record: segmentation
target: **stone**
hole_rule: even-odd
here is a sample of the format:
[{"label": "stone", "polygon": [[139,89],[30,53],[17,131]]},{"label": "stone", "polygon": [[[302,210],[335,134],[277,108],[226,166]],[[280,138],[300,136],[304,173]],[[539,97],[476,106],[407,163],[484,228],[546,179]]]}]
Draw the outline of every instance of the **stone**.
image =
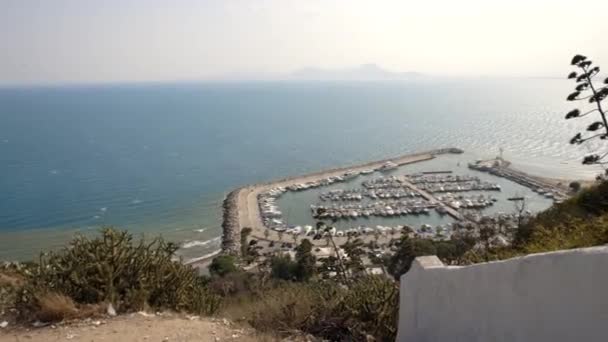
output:
[{"label": "stone", "polygon": [[4,321],[0,323],[0,328],[4,328],[8,327],[8,324],[10,324],[6,321]]},{"label": "stone", "polygon": [[109,303],[107,309],[107,313],[108,315],[113,317],[117,315],[116,311],[112,304],[113,303]]}]

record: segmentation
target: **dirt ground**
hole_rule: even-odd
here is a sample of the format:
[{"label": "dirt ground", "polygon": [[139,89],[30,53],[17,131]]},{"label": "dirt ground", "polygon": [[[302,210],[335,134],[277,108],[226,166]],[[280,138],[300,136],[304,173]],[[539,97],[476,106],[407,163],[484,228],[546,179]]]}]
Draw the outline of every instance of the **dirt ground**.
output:
[{"label": "dirt ground", "polygon": [[192,341],[278,341],[278,339],[260,334],[251,329],[244,329],[236,326],[224,319],[203,318],[173,314],[164,314],[160,315],[137,313],[136,314],[120,316],[109,319],[92,319],[64,324],[52,325],[38,328],[14,327],[9,326],[0,330],[0,342],[21,342],[25,341],[38,342],[71,341],[98,341],[119,342],[136,341],[157,342]]}]

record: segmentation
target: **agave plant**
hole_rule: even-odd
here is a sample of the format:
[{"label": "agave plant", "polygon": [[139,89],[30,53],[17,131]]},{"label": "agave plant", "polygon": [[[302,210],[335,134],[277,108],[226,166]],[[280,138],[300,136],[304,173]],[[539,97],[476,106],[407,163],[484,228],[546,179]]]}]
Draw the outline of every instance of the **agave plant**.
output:
[{"label": "agave plant", "polygon": [[[568,95],[567,101],[580,101],[587,100],[594,108],[583,112],[579,109],[574,109],[566,114],[565,119],[581,118],[591,114],[597,114],[599,120],[593,122],[587,127],[586,131],[591,133],[584,134],[579,132],[570,140],[571,144],[579,145],[590,140],[597,139],[605,140],[608,139],[608,123],[605,110],[602,106],[602,101],[608,97],[608,78],[604,79],[603,86],[593,79],[601,72],[599,66],[594,66],[592,62],[585,56],[577,55],[572,58],[571,64],[579,69],[570,73],[567,79],[572,79],[576,82],[575,91]],[[604,153],[594,153],[584,157],[582,163],[586,165],[598,165],[605,166],[608,162],[604,159],[608,156],[608,152]],[[608,176],[608,169],[606,173]]]}]

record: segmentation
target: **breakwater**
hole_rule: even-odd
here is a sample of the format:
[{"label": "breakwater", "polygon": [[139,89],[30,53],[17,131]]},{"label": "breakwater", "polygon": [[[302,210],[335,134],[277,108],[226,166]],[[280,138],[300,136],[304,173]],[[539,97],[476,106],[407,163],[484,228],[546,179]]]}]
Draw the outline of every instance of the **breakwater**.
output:
[{"label": "breakwater", "polygon": [[221,245],[221,250],[223,254],[239,255],[240,251],[240,234],[238,206],[238,200],[239,194],[242,188],[238,188],[228,193],[223,202],[222,242]]}]

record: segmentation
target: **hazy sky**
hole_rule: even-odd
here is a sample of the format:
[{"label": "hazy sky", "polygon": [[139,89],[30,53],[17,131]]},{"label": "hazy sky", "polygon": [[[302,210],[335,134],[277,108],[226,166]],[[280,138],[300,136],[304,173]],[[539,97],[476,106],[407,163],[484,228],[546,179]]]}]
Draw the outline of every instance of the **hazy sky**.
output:
[{"label": "hazy sky", "polygon": [[416,71],[433,74],[478,76],[483,75],[528,76],[565,75],[569,70],[568,63],[573,53],[584,53],[608,69],[608,0],[416,0],[374,1],[300,0],[220,0],[216,1],[172,0],[0,0],[0,83],[92,82],[197,79],[239,75],[246,77],[282,73],[309,66],[333,68],[373,63],[395,71]]}]

